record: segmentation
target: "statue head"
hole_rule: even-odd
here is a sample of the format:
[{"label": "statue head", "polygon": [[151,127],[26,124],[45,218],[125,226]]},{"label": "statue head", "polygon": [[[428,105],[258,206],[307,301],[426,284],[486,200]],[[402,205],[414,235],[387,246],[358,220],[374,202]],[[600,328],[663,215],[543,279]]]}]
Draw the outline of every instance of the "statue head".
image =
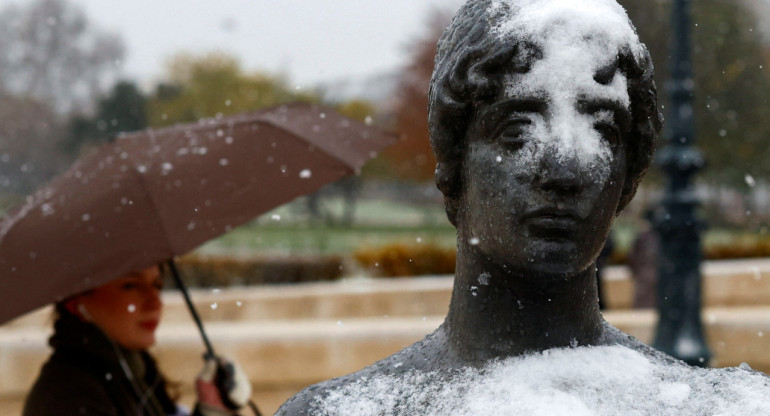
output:
[{"label": "statue head", "polygon": [[[614,0],[470,0],[462,7],[440,39],[430,91],[429,121],[432,146],[437,157],[436,183],[444,195],[448,219],[476,245],[495,238],[488,246],[502,247],[515,243],[515,234],[539,237],[543,240],[531,247],[516,247],[522,255],[549,261],[548,251],[564,252],[565,247],[550,243],[572,233],[582,243],[582,253],[566,257],[580,260],[567,269],[586,266],[596,257],[615,216],[627,205],[651,162],[656,138],[661,126],[651,60],[624,11]],[[588,223],[584,226],[575,226],[575,221]]]}]

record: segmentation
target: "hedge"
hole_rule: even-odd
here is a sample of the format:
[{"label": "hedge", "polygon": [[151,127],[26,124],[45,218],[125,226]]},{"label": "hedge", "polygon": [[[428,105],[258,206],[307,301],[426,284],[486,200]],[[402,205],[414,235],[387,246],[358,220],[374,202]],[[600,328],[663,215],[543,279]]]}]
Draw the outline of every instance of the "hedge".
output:
[{"label": "hedge", "polygon": [[193,254],[180,258],[176,263],[185,283],[193,287],[221,287],[247,285],[286,283],[297,283],[301,282],[334,280],[340,278],[344,272],[342,258],[338,256],[301,256],[279,257],[251,257],[216,255],[199,255]]}]

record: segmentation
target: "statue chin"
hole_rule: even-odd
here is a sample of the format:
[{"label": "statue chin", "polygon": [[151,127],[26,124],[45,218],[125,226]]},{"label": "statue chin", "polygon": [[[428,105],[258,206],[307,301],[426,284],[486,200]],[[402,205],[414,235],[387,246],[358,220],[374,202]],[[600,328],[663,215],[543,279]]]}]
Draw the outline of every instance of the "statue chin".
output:
[{"label": "statue chin", "polygon": [[576,241],[564,240],[530,239],[526,241],[518,240],[507,241],[503,244],[496,243],[490,244],[481,243],[469,247],[475,258],[482,259],[488,264],[484,265],[491,269],[496,269],[518,275],[524,278],[546,275],[557,275],[561,277],[587,272],[594,266],[594,261],[601,247],[588,251],[585,246]]},{"label": "statue chin", "polygon": [[560,241],[556,242],[550,241],[546,241],[539,244],[537,249],[538,255],[536,260],[530,264],[530,270],[537,273],[548,274],[573,275],[586,272],[592,267],[594,267],[594,261],[598,252],[585,252],[584,248],[573,242],[568,242]]},{"label": "statue chin", "polygon": [[569,259],[547,259],[542,262],[534,263],[528,270],[529,274],[541,277],[549,276],[560,277],[569,277],[586,272],[593,266],[593,263],[586,265],[582,263],[577,264],[573,261],[569,261]]}]

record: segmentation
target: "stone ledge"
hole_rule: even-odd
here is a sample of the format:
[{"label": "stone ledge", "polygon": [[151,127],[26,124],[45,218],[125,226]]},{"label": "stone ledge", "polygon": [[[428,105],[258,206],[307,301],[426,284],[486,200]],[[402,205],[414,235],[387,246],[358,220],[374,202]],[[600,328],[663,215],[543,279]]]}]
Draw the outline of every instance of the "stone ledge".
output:
[{"label": "stone ledge", "polygon": [[[444,316],[402,317],[329,320],[294,320],[255,322],[213,322],[206,327],[218,353],[237,358],[255,386],[255,398],[266,413],[273,413],[286,398],[307,385],[354,371],[385,357],[420,339],[440,325]],[[744,362],[761,371],[770,372],[770,307],[709,308],[704,313],[708,339],[715,356],[714,366],[734,366]],[[37,370],[49,354],[45,341],[50,330],[26,328],[0,330],[0,410],[9,409],[9,414],[17,414],[24,396],[37,374]],[[164,324],[158,330],[158,346],[153,350],[170,379],[182,381],[185,400],[189,405],[191,398],[191,382],[199,370],[203,347],[199,336],[192,324]],[[649,342],[654,332],[655,312],[651,310],[608,311],[605,316],[608,321],[642,341]]]},{"label": "stone ledge", "polygon": [[[409,278],[354,278],[333,282],[231,288],[219,290],[192,290],[192,297],[204,321],[262,321],[280,319],[341,319],[389,316],[393,317],[446,315],[452,287],[452,276],[430,276]],[[704,262],[704,304],[710,307],[733,306],[770,305],[770,259]],[[626,266],[607,267],[604,289],[609,310],[629,309],[631,305],[633,286]],[[164,322],[190,322],[189,314],[179,294],[169,289],[163,296],[165,305]],[[50,325],[50,306],[26,315],[4,325],[0,330],[13,327]]]}]

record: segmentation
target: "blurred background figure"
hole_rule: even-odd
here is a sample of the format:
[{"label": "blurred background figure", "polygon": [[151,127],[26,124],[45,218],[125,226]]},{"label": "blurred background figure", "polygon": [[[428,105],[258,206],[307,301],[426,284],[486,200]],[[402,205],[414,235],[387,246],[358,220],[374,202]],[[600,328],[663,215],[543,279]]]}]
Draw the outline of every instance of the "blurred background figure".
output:
[{"label": "blurred background figure", "polygon": [[[96,288],[68,298],[57,304],[53,336],[48,341],[54,352],[43,367],[25,403],[23,416],[62,415],[144,415],[148,416],[189,415],[188,411],[175,403],[179,396],[174,383],[170,383],[159,370],[154,359],[147,349],[155,344],[155,331],[160,322],[162,309],[160,294],[163,285],[162,273],[157,265],[138,272],[134,272]],[[251,388],[244,374],[233,364],[217,357],[205,357],[203,369],[195,382],[197,404],[192,414],[203,416],[229,415],[246,404],[251,393]],[[216,385],[230,385],[223,394]]]},{"label": "blurred background figure", "polygon": [[657,259],[659,247],[657,236],[652,229],[652,225],[654,218],[654,208],[647,208],[644,213],[643,218],[643,223],[635,237],[628,253],[628,264],[631,271],[634,285],[633,308],[654,308],[656,304],[657,266]]}]

